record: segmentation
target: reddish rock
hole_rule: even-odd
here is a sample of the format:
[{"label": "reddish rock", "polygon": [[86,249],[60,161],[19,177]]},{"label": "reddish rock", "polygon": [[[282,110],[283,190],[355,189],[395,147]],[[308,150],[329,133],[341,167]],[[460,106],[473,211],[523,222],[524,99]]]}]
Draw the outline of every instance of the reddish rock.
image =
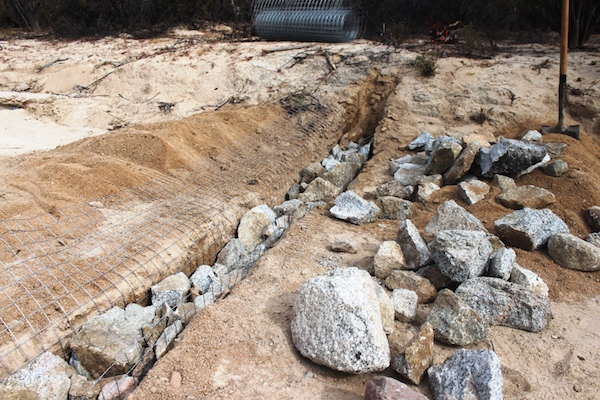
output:
[{"label": "reddish rock", "polygon": [[412,390],[405,384],[392,378],[380,376],[376,376],[370,380],[367,384],[365,392],[365,400],[427,400],[427,397],[417,392]]}]

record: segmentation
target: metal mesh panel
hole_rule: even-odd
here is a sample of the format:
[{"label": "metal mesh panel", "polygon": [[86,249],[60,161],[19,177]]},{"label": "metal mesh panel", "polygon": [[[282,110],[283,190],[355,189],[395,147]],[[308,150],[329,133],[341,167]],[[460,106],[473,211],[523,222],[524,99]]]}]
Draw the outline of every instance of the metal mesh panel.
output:
[{"label": "metal mesh panel", "polygon": [[356,39],[362,34],[364,18],[355,2],[339,0],[259,0],[254,3],[254,27],[257,35],[269,40],[290,40],[328,42],[348,42]]},{"label": "metal mesh panel", "polygon": [[[211,264],[224,244],[234,236],[238,221],[249,206],[260,201],[271,205],[282,200],[287,190],[297,179],[297,171],[339,139],[344,122],[344,110],[338,106],[321,104],[318,100],[307,96],[294,98],[288,104],[288,113],[258,132],[249,132],[246,139],[221,149],[209,159],[199,159],[190,166],[156,178],[148,183],[113,195],[29,218],[0,221],[0,377],[11,374],[47,350],[68,356],[68,340],[75,330],[92,316],[116,306],[123,307],[131,302],[146,303],[150,286],[179,271],[189,274],[200,264]],[[248,272],[243,271],[222,284],[227,291]]]}]

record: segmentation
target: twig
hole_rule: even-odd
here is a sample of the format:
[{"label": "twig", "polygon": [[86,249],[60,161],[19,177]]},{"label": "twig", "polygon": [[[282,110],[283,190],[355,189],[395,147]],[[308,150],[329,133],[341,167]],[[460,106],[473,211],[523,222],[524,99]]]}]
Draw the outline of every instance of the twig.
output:
[{"label": "twig", "polygon": [[94,69],[95,70],[105,65],[111,65],[115,67],[116,68],[118,68],[135,60],[137,59],[132,57],[125,60],[126,61],[107,60],[95,66]]},{"label": "twig", "polygon": [[66,61],[69,58],[60,58],[53,60],[53,61],[46,64],[45,64],[37,69],[37,71],[38,73],[51,66],[57,63]]},{"label": "twig", "polygon": [[101,81],[116,71],[114,70],[109,72],[101,77],[97,79],[88,85],[86,86],[75,85],[75,90],[79,91],[80,92],[89,90],[92,87],[94,87],[94,90]]},{"label": "twig", "polygon": [[328,51],[326,50],[324,51],[325,57],[328,63],[331,67],[334,72],[336,70],[336,66],[335,65],[331,59],[331,58]]},{"label": "twig", "polygon": [[110,113],[112,112],[108,111],[105,111],[107,114],[116,119],[122,122],[127,125],[128,125],[128,122]]},{"label": "twig", "polygon": [[154,95],[154,96],[147,100],[142,102],[142,104],[148,103],[149,102],[155,98],[161,93],[159,91],[158,93]]},{"label": "twig", "polygon": [[270,49],[263,49],[261,53],[266,54],[284,51],[295,50],[307,48],[312,46],[312,44],[306,44],[302,45],[299,45],[282,47]]}]

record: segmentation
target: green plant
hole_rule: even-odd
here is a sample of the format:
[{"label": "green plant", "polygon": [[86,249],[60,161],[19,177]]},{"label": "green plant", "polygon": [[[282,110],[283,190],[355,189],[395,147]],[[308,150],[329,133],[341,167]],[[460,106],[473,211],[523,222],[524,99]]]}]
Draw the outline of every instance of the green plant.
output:
[{"label": "green plant", "polygon": [[437,62],[437,56],[430,54],[424,52],[422,55],[418,55],[416,59],[415,64],[421,75],[427,77],[431,77],[435,76],[438,67]]}]

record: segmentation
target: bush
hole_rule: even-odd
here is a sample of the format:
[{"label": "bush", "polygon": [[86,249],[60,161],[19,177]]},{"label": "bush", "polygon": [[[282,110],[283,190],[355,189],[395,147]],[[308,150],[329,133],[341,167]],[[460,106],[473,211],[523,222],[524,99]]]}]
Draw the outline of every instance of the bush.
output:
[{"label": "bush", "polygon": [[438,65],[437,64],[437,56],[432,55],[424,53],[421,55],[417,56],[416,61],[416,66],[422,76],[431,77],[435,76]]}]

